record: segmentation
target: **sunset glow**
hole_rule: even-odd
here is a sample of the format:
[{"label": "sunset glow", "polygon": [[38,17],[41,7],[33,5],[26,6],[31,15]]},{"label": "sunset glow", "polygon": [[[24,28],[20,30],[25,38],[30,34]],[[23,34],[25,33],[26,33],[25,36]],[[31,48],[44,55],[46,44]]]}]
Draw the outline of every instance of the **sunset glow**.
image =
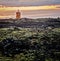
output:
[{"label": "sunset glow", "polygon": [[60,6],[60,5],[53,5],[47,6],[49,5],[45,6],[32,6],[20,7],[12,7],[0,6],[0,11],[6,11],[17,10],[17,9],[22,10],[43,10],[56,9],[60,9],[60,8],[56,8]]},{"label": "sunset glow", "polygon": [[44,17],[55,17],[53,18],[58,17],[60,17],[60,0],[0,0],[0,18],[15,18],[16,11],[19,9],[21,13],[22,18],[26,17],[31,18],[36,18],[39,17],[37,18]]},{"label": "sunset glow", "polygon": [[[59,12],[60,12],[60,8],[59,7],[60,7],[60,5],[46,5],[46,6],[25,6],[24,8],[22,5],[21,7],[9,7],[9,6],[2,6],[2,5],[0,5],[0,18],[15,18],[15,13],[19,9],[22,12],[22,17],[30,17],[33,18],[33,17],[50,17],[50,16],[54,16],[57,17],[57,16],[60,16]],[[35,15],[34,14],[35,14]],[[56,16],[55,15],[56,15]]]}]

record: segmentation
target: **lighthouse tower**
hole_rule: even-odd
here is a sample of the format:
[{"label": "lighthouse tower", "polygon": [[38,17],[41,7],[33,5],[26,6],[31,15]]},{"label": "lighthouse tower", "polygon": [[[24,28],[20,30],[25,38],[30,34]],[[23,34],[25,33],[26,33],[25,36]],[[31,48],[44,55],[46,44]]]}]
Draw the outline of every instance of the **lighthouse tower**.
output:
[{"label": "lighthouse tower", "polygon": [[21,18],[21,14],[19,10],[16,12],[16,19],[20,19]]}]

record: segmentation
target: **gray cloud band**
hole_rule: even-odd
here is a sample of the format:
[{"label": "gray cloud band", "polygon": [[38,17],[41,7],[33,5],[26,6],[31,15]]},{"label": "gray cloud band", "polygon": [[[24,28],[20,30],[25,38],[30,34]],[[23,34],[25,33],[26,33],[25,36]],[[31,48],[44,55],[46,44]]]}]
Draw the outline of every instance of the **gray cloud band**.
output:
[{"label": "gray cloud band", "polygon": [[54,4],[52,5],[59,4],[60,4],[60,0],[0,0],[0,5],[13,6],[34,6],[47,5],[51,5]]}]

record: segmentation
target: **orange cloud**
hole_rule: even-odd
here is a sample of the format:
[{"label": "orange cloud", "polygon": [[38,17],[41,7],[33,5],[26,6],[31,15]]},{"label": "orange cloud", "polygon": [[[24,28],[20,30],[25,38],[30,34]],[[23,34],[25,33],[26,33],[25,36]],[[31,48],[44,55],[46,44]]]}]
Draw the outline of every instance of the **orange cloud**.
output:
[{"label": "orange cloud", "polygon": [[22,10],[45,10],[56,9],[60,9],[56,7],[60,7],[60,5],[47,5],[45,6],[32,6],[20,7],[7,7],[3,6],[1,7],[0,5],[0,11],[6,11],[17,10],[17,9]]}]

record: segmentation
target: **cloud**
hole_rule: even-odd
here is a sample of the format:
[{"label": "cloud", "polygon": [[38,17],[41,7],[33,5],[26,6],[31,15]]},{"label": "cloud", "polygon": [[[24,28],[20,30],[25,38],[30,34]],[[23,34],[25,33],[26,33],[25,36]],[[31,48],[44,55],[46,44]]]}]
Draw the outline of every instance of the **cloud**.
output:
[{"label": "cloud", "polygon": [[59,14],[60,11],[60,8],[57,7],[60,7],[60,5],[53,5],[39,6],[31,6],[21,7],[23,6],[19,7],[8,7],[1,5],[0,6],[0,18],[15,18],[15,14],[17,9],[21,10],[22,16],[23,17],[28,17],[33,18],[40,17],[44,17],[57,16],[55,17],[60,16],[60,12]]},{"label": "cloud", "polygon": [[19,9],[20,10],[47,10],[58,9],[57,7],[59,7],[60,5],[52,5],[40,6],[28,6],[22,7],[24,6],[18,7],[8,7],[0,5],[0,11],[10,11]]},{"label": "cloud", "polygon": [[[0,18],[4,18],[2,17],[7,18],[13,17],[12,18],[16,16],[14,16],[17,9],[21,10],[22,12],[22,17],[43,17],[47,16],[45,17],[50,16],[57,16],[55,17],[60,16],[60,12],[59,14],[60,10],[60,0],[0,0]],[[38,12],[38,10],[39,10],[39,11]],[[34,14],[35,14],[35,15],[34,16]]]},{"label": "cloud", "polygon": [[60,5],[59,5],[57,6],[55,7],[59,9],[60,9]]},{"label": "cloud", "polygon": [[45,5],[49,5],[54,4],[52,5],[56,4],[60,4],[60,0],[0,0],[0,5],[13,6],[36,6]]}]

